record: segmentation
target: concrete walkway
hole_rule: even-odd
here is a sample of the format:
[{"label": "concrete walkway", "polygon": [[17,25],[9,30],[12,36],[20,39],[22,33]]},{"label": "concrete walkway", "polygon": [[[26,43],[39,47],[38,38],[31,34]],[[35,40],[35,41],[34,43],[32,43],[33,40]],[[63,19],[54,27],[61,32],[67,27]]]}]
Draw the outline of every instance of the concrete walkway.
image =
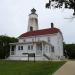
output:
[{"label": "concrete walkway", "polygon": [[53,74],[51,75],[75,75],[75,61],[69,61],[65,64],[58,70]]}]

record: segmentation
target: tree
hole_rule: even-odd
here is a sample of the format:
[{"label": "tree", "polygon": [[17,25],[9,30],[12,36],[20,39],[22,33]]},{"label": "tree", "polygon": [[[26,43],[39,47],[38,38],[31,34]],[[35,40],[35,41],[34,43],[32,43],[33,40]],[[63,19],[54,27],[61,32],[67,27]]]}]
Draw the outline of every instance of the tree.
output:
[{"label": "tree", "polygon": [[64,42],[64,52],[65,56],[71,59],[75,59],[75,44],[65,44]]},{"label": "tree", "polygon": [[63,8],[61,7],[72,9],[74,10],[73,16],[74,14],[75,16],[75,0],[49,0],[49,3],[46,3],[46,6],[44,7],[49,8],[53,7],[56,8]]},{"label": "tree", "polygon": [[3,59],[9,56],[10,51],[10,47],[9,43],[13,43],[18,41],[19,40],[13,37],[9,37],[4,35],[1,35],[0,38],[0,59]]}]

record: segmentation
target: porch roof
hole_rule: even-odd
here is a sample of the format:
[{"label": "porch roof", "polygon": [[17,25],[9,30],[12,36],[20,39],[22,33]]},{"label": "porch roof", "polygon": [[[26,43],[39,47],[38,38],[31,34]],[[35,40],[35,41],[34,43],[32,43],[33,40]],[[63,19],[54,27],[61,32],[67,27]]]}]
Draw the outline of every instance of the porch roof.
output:
[{"label": "porch roof", "polygon": [[10,43],[10,45],[14,45],[23,44],[31,44],[34,43],[32,44],[38,43],[36,44],[40,43],[47,44],[52,46],[52,44],[47,43],[49,42],[43,41],[36,41],[34,42],[24,42],[20,43],[18,42],[14,43]]}]

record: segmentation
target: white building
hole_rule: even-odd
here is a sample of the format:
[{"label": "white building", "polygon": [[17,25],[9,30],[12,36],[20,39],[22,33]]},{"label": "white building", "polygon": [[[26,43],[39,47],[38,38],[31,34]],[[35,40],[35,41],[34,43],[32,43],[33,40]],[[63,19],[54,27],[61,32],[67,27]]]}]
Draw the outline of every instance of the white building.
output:
[{"label": "white building", "polygon": [[13,60],[28,60],[28,54],[29,56],[29,60],[34,60],[33,56],[35,55],[35,60],[58,60],[63,59],[63,37],[61,31],[57,28],[54,27],[53,23],[51,23],[51,28],[45,29],[43,29],[39,30],[38,27],[38,14],[37,16],[36,11],[34,8],[31,10],[31,14],[29,14],[28,27],[28,31],[22,34],[18,37],[19,41],[20,42],[14,43],[10,43],[10,55],[8,59]]}]

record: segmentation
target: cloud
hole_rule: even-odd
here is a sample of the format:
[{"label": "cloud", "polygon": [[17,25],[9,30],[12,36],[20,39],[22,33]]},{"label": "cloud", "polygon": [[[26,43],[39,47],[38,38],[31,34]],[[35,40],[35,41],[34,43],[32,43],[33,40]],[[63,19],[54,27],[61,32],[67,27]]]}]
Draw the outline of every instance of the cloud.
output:
[{"label": "cloud", "polygon": [[0,0],[0,35],[5,34],[9,35],[10,36],[18,37],[21,33],[23,33],[27,31],[28,19],[28,15],[30,14],[30,10],[33,8],[36,8],[37,12],[36,13],[38,14],[39,22],[39,27],[40,29],[45,28],[46,28],[50,27],[50,23],[53,22],[54,22],[55,26],[56,27],[60,28],[64,36],[64,40],[67,42],[71,43],[75,41],[74,37],[75,38],[74,32],[75,34],[75,28],[74,23],[75,25],[75,19],[71,20],[72,19],[63,19],[66,17],[71,17],[73,12],[73,10],[60,10],[56,9],[58,10],[52,9],[54,10],[46,9],[45,7],[45,3],[49,1],[47,0]]}]

